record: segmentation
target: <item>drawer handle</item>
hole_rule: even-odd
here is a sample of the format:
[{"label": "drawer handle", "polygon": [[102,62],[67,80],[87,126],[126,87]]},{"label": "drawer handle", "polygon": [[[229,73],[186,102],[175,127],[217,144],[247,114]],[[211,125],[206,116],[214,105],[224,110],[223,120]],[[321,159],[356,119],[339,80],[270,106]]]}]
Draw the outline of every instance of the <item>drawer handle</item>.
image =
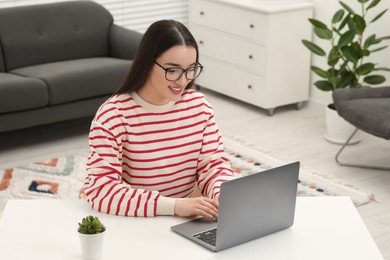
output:
[{"label": "drawer handle", "polygon": [[250,24],[249,27],[252,29],[255,27],[254,24]]},{"label": "drawer handle", "polygon": [[203,45],[204,43],[203,39],[202,41],[201,39],[199,42],[200,45]]},{"label": "drawer handle", "polygon": [[200,15],[203,16],[205,15],[205,12],[204,11],[200,11]]},{"label": "drawer handle", "polygon": [[248,85],[248,87],[247,85],[248,89],[252,89],[252,85]]},{"label": "drawer handle", "polygon": [[249,59],[253,59],[253,55],[249,55],[249,57],[248,55]]}]

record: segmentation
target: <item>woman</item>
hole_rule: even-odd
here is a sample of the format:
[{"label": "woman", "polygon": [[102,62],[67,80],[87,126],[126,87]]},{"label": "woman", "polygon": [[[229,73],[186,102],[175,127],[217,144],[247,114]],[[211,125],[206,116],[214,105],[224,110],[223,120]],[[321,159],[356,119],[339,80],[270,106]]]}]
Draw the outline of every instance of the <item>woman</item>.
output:
[{"label": "woman", "polygon": [[[177,21],[163,20],[151,25],[142,38],[138,51],[128,75],[119,90],[100,107],[91,125],[89,141],[91,153],[87,165],[87,175],[84,185],[84,191],[88,201],[94,209],[111,214],[130,216],[176,215],[184,217],[198,215],[210,218],[218,218],[218,203],[220,184],[233,178],[233,173],[229,162],[224,153],[221,136],[215,122],[212,106],[202,94],[190,88],[203,69],[198,60],[198,48],[195,40],[186,27]],[[202,195],[198,197],[190,197],[197,185]]]}]

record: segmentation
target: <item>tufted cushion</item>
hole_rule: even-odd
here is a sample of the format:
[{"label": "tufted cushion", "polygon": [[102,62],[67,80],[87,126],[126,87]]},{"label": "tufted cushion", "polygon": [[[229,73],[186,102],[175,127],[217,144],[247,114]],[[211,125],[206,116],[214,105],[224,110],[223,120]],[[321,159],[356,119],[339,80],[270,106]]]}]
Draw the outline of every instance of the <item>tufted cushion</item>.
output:
[{"label": "tufted cushion", "polygon": [[390,87],[379,87],[375,88],[351,89],[338,89],[333,92],[333,98],[336,109],[339,115],[356,127],[366,132],[385,139],[390,139]]},{"label": "tufted cushion", "polygon": [[103,58],[92,58],[50,63],[23,68],[11,71],[14,73],[23,76],[38,78],[44,81],[48,85],[49,101],[49,105],[56,105],[64,103],[103,95],[112,94],[119,87],[131,65],[132,61],[110,58]]},{"label": "tufted cushion", "polygon": [[8,73],[0,73],[0,95],[1,99],[0,106],[0,114],[3,113],[19,111],[35,108],[43,107],[48,104],[48,95],[47,88],[43,81],[38,79],[30,78],[26,78],[15,75]]},{"label": "tufted cushion", "polygon": [[0,9],[0,36],[4,53],[5,64],[7,71],[22,67],[46,63],[66,60],[92,57],[107,56],[109,52],[108,40],[109,30],[113,22],[113,17],[105,8],[92,1],[72,1],[65,2],[6,8]]}]

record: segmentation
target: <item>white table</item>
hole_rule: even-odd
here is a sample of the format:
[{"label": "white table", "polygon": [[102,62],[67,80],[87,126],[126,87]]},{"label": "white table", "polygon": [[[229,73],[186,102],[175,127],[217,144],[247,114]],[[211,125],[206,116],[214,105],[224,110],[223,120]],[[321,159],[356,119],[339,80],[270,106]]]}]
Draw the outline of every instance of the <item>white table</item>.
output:
[{"label": "white table", "polygon": [[111,260],[130,259],[208,259],[265,259],[269,260],[304,259],[344,260],[349,259],[374,260],[383,259],[377,247],[353,205],[349,197],[298,197],[297,202],[295,222],[292,228],[216,253],[210,251],[178,235],[170,230],[170,226],[187,220],[182,218],[172,217],[142,218],[124,217],[102,214],[92,210],[84,200],[9,200],[0,221],[0,253],[1,259],[27,259],[32,260],[57,259],[81,259],[79,240],[77,233],[77,223],[85,216],[90,214],[97,215],[103,221],[107,228],[104,245],[103,259]]}]

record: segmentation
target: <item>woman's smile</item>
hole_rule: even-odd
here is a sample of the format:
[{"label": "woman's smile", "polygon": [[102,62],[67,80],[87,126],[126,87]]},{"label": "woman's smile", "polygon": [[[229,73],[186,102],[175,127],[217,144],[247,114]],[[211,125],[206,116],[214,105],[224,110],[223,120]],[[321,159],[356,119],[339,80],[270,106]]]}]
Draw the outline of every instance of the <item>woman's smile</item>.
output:
[{"label": "woman's smile", "polygon": [[177,95],[181,95],[184,89],[184,87],[173,86],[169,86],[169,88],[173,94]]}]

